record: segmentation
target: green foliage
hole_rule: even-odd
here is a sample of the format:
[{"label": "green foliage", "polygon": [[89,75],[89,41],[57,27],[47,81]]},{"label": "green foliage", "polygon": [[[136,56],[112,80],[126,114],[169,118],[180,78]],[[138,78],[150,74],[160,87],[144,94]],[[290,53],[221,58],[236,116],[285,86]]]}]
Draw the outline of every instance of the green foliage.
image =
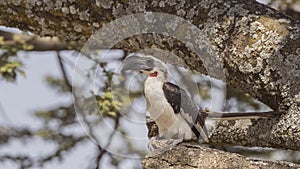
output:
[{"label": "green foliage", "polygon": [[[106,79],[104,83],[104,87],[102,88],[102,92],[104,92],[100,95],[94,95],[91,97],[85,99],[84,108],[86,110],[91,114],[101,115],[103,117],[107,117],[116,118],[120,109],[123,105],[119,98],[117,97],[117,93],[115,93],[119,91],[111,91],[111,87],[113,84],[112,80],[114,73],[115,72],[108,71],[106,68],[107,64],[106,62],[102,62],[98,64],[102,69],[102,71],[103,75]],[[96,107],[93,105],[97,105]]]},{"label": "green foliage", "polygon": [[102,115],[105,116],[116,117],[118,112],[122,105],[123,104],[119,101],[114,99],[113,94],[112,92],[107,92],[100,96],[96,96],[96,98],[97,104],[99,108]]},{"label": "green foliage", "polygon": [[211,93],[210,95],[211,85],[210,86],[211,81],[209,80],[205,80],[207,79],[203,80],[202,81],[197,83],[199,91],[199,93],[198,93],[203,100],[207,100],[211,99]]},{"label": "green foliage", "polygon": [[58,107],[43,111],[39,111],[35,112],[35,117],[36,117],[45,122],[45,126],[46,125],[53,120],[55,120],[58,127],[61,127],[66,126],[70,124],[76,123],[75,116],[74,104],[72,104],[66,107]]},{"label": "green foliage", "polygon": [[22,66],[22,63],[18,60],[17,55],[18,51],[31,50],[35,47],[32,45],[26,43],[28,42],[25,42],[29,39],[23,39],[24,37],[16,35],[14,35],[10,41],[6,39],[2,36],[0,36],[0,76],[4,79],[9,82],[14,82],[16,79],[17,75],[21,75],[21,76],[25,77],[25,75],[24,71],[19,68]]},{"label": "green foliage", "polygon": [[123,104],[119,101],[115,99],[114,98],[113,92],[109,91],[108,91],[100,95],[96,95],[85,99],[84,102],[84,110],[85,110],[91,114],[100,115],[103,117],[107,117],[116,118],[117,116],[119,111]]},{"label": "green foliage", "polygon": [[[10,56],[17,55],[15,54],[19,51],[24,51],[33,50],[34,48],[35,47],[31,44],[27,44],[29,43],[27,42],[31,40],[27,38],[29,37],[23,36],[21,36],[24,34],[20,34],[22,35],[15,34],[16,35],[11,35],[12,36],[11,39],[8,40],[6,39],[2,36],[0,36],[0,48],[5,51],[6,55]],[[10,34],[8,32],[6,36],[10,36]],[[24,33],[25,36],[27,34],[25,33]]]},{"label": "green foliage", "polygon": [[[29,155],[25,154],[11,154],[9,153],[0,155],[0,162],[7,161],[12,161],[17,164],[21,164],[19,168],[29,168],[35,166],[34,168],[40,168],[55,159],[62,160],[66,154],[71,152],[75,148],[77,144],[87,140],[88,137],[84,134],[77,134],[63,132],[67,129],[72,126],[78,126],[76,118],[73,103],[68,106],[64,107],[55,107],[48,110],[40,111],[35,113],[35,116],[44,122],[42,126],[35,129],[29,129],[25,127],[9,127],[11,128],[0,127],[0,145],[4,146],[10,143],[11,140],[16,139],[14,140],[24,141],[28,140],[29,141],[36,139],[37,137],[45,140],[49,144],[50,142],[57,145],[57,148],[55,150],[34,158]],[[27,165],[22,164],[26,162]],[[24,162],[24,157],[26,159]],[[77,129],[80,130],[80,128]]]},{"label": "green foliage", "polygon": [[50,87],[57,90],[59,93],[62,92],[64,93],[69,92],[69,88],[65,80],[63,79],[51,76],[47,76],[46,75],[45,80]]},{"label": "green foliage", "polygon": [[25,77],[25,75],[24,71],[20,69],[22,65],[21,62],[17,61],[13,61],[9,62],[9,61],[0,60],[0,77],[4,78],[5,80],[9,82],[13,82],[16,78],[17,74],[21,75],[21,76]]},{"label": "green foliage", "polygon": [[1,35],[0,38],[0,79],[1,77],[4,79],[9,82],[14,82],[18,74],[24,77],[25,77],[25,75],[24,71],[20,69],[22,65],[22,63],[18,60],[17,56],[17,52],[23,49],[18,45],[14,45],[12,48],[12,45],[6,45],[7,42],[5,42],[3,37]]}]

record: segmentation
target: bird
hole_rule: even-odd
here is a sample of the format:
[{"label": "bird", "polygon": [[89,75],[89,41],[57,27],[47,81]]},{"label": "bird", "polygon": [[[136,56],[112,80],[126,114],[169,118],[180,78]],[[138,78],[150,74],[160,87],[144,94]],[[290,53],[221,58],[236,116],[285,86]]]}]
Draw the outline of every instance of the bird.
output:
[{"label": "bird", "polygon": [[196,106],[186,91],[175,84],[170,82],[171,79],[169,70],[166,64],[162,61],[150,55],[146,55],[139,53],[134,53],[127,56],[123,62],[122,71],[127,71],[129,70],[138,71],[147,77],[144,83],[144,93],[147,107],[146,110],[158,126],[159,138],[164,139],[175,139],[190,140],[196,137],[201,142],[208,142],[208,136],[206,127],[204,123],[205,119],[198,112],[198,106]]},{"label": "bird", "polygon": [[[186,91],[175,84],[171,82],[171,76],[166,63],[153,56],[140,53],[131,53],[123,60],[121,70],[124,74],[125,71],[137,71],[143,74],[147,77],[144,83],[144,94],[146,101],[146,110],[154,120],[158,127],[158,131],[159,135],[153,139],[150,148],[154,149],[161,146],[152,145],[158,140],[168,140],[166,144],[175,145],[185,140],[191,140],[195,138],[201,143],[204,143],[209,141],[205,120],[208,118],[225,120],[236,119],[268,118],[279,115],[281,113],[273,112],[263,112],[241,113],[225,113],[213,112],[207,109],[199,110],[199,106],[196,105]],[[170,142],[171,139],[175,141]]]}]

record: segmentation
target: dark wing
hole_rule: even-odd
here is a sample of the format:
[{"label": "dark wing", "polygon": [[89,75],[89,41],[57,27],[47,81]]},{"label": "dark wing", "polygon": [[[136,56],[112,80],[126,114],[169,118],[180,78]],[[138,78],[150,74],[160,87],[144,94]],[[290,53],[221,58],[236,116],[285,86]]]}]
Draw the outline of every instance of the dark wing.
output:
[{"label": "dark wing", "polygon": [[180,113],[181,103],[181,97],[180,88],[176,85],[169,82],[165,82],[163,85],[163,91],[166,98],[168,102],[169,102],[173,109],[176,114]]},{"label": "dark wing", "polygon": [[197,107],[192,100],[185,90],[181,89],[181,103],[183,111],[181,111],[181,114],[184,119],[188,122],[191,127],[192,130],[199,140],[201,140],[208,141],[208,137],[207,130],[205,124],[205,118],[198,112],[198,108]]},{"label": "dark wing", "polygon": [[[193,132],[199,140],[201,140],[208,141],[207,132],[205,125],[205,119],[198,113],[198,109],[186,92],[185,90],[181,89],[176,85],[173,84],[169,82],[165,82],[163,85],[163,90],[168,102],[171,104],[175,113],[179,113],[180,112],[181,115],[189,125],[191,128]],[[183,111],[181,111],[181,107]]]}]

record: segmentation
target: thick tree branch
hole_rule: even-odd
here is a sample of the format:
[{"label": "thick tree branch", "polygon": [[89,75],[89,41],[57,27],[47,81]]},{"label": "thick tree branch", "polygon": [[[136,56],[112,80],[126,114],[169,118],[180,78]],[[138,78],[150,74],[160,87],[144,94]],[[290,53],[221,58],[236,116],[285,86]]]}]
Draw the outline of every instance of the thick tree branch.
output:
[{"label": "thick tree branch", "polygon": [[[1,25],[17,27],[43,36],[47,35],[56,36],[66,40],[77,40],[84,43],[91,35],[114,19],[127,15],[145,11],[162,12],[181,17],[189,21],[203,31],[210,42],[217,57],[213,59],[204,61],[205,63],[183,44],[171,38],[156,34],[144,35],[138,35],[122,41],[114,46],[122,49],[133,51],[154,46],[171,51],[183,59],[188,66],[201,72],[208,73],[206,69],[210,66],[214,67],[216,60],[224,63],[224,70],[227,81],[230,85],[238,87],[274,109],[288,110],[291,105],[299,101],[299,93],[300,83],[298,66],[299,68],[300,38],[300,28],[299,23],[276,11],[254,1],[245,0],[239,1],[189,1],[180,3],[148,1],[126,1],[126,3],[101,1],[81,0],[74,3],[57,1],[45,2],[20,0],[22,1],[1,1],[0,9],[3,11],[0,20]],[[115,36],[119,36],[117,29],[110,32],[107,39],[100,40],[103,45],[111,41]],[[180,25],[174,24],[170,29],[181,29]],[[218,77],[218,74],[210,73],[211,76]]]},{"label": "thick tree branch", "polygon": [[[149,11],[156,12],[162,12],[178,16],[186,19],[203,31],[213,47],[219,61],[224,62],[224,69],[227,81],[231,86],[236,86],[275,109],[281,108],[287,110],[292,104],[296,102],[295,97],[299,97],[299,68],[300,42],[300,27],[298,22],[294,21],[280,13],[254,1],[245,0],[239,1],[190,1],[178,3],[174,3],[166,1],[161,3],[154,1],[141,1],[138,3],[134,1],[126,1],[126,3],[101,1],[81,0],[74,3],[57,1],[50,2],[32,1],[20,0],[22,1],[1,1],[0,10],[4,11],[0,17],[0,25],[17,27],[23,30],[27,30],[42,36],[49,35],[59,37],[66,40],[77,40],[84,42],[94,33],[107,23],[117,18],[130,14]],[[160,35],[153,34],[147,36],[139,35],[122,41],[114,46],[131,51],[154,46],[166,49],[176,54],[185,60],[186,64],[192,68],[207,74],[206,68],[216,63],[209,63],[203,64],[203,60],[196,56],[181,43],[174,43],[176,40]],[[118,30],[111,30],[110,38],[105,39],[101,39],[102,43],[109,42]],[[180,29],[180,25],[174,24],[171,29]],[[218,77],[218,75],[210,74],[213,76]],[[210,61],[217,61],[213,59]]]},{"label": "thick tree branch", "polygon": [[[243,156],[214,149],[206,148],[198,145],[197,140],[195,143],[191,142],[186,143],[176,146],[171,150],[159,155],[156,157],[146,157],[143,161],[143,167],[146,168],[267,168],[274,168],[278,169],[287,168],[299,168],[299,165],[285,162],[267,161],[248,158]],[[291,135],[291,138],[285,138],[278,141],[276,134],[272,133],[272,128],[269,127],[276,125],[279,119],[277,118],[273,119],[243,120],[229,120],[231,121],[223,120],[209,138],[209,142],[208,144],[220,146],[229,145],[233,146],[242,145],[240,146],[268,147],[283,148],[296,150],[300,150],[299,141],[299,137],[295,139],[296,136]],[[153,120],[147,117],[148,135],[150,137],[159,135],[157,126]]]},{"label": "thick tree branch", "polygon": [[[222,120],[214,130],[210,134],[209,140],[209,144],[221,146],[225,145],[234,146],[264,147],[270,147],[284,149],[289,149],[299,151],[300,147],[299,143],[300,137],[299,133],[287,133],[285,137],[277,133],[276,134],[276,130],[281,130],[281,128],[278,124],[279,118],[271,117],[272,118],[256,119],[230,120]],[[148,137],[158,136],[158,129],[155,123],[152,119],[148,118],[147,121],[148,133]],[[300,125],[296,124],[291,127],[296,129]]]},{"label": "thick tree branch", "polygon": [[286,162],[276,162],[254,159],[248,158],[234,153],[230,153],[218,150],[208,148],[190,144],[184,143],[175,147],[171,150],[157,156],[153,157],[146,157],[143,161],[143,167],[149,169],[153,168],[154,169],[171,169],[177,168],[175,169],[183,168],[187,169],[202,168],[208,169],[223,168],[243,168],[252,169],[256,168],[267,169],[271,168],[274,169],[295,169],[300,167],[300,165],[295,164]]}]

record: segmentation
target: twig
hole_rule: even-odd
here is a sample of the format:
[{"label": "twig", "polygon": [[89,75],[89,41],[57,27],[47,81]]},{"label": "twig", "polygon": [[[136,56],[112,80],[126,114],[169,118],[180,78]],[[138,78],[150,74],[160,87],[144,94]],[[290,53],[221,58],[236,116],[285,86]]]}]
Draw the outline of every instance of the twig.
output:
[{"label": "twig", "polygon": [[2,104],[0,100],[0,114],[2,115],[3,119],[6,119],[4,120],[10,124],[12,124],[12,122],[9,117],[8,117],[3,105]]},{"label": "twig", "polygon": [[[115,119],[114,131],[111,133],[108,139],[108,141],[105,147],[104,148],[102,147],[98,144],[97,145],[99,152],[96,158],[96,162],[95,169],[98,169],[100,164],[100,162],[102,158],[105,153],[110,153],[107,150],[108,147],[110,146],[112,138],[114,135],[119,125],[119,115],[117,112],[117,115]],[[72,86],[69,81],[67,75],[66,70],[65,68],[60,54],[58,50],[57,52],[57,56],[59,63],[63,76],[64,79],[70,91],[71,93],[72,91]],[[96,137],[95,137],[91,128],[89,128],[89,133],[96,141]],[[74,103],[74,105],[78,105],[78,104],[75,98]],[[83,118],[86,122],[85,116],[83,114]]]},{"label": "twig", "polygon": [[[110,146],[112,138],[114,135],[119,125],[119,118],[120,114],[118,113],[116,118],[115,119],[114,131],[111,133],[108,139],[108,141],[105,147],[105,148],[100,149],[96,159],[96,165],[95,169],[99,169],[100,162],[103,155],[107,152],[107,148]],[[99,148],[101,148],[100,145]]]}]

